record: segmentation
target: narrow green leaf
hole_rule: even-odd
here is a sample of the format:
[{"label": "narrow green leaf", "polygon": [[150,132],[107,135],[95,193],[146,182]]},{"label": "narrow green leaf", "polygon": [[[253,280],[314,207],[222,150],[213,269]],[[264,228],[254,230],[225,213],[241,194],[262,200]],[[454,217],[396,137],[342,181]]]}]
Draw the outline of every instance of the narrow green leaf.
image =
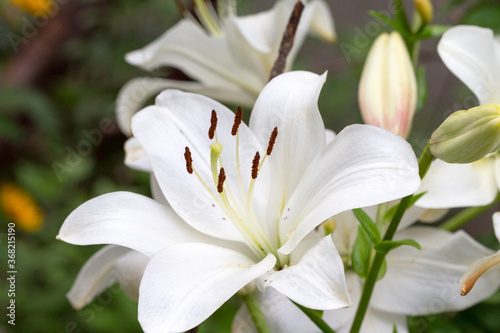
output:
[{"label": "narrow green leaf", "polygon": [[372,220],[361,208],[356,208],[358,209],[353,209],[353,212],[356,217],[367,234],[373,244],[377,244],[380,242],[381,238],[379,231],[376,225]]},{"label": "narrow green leaf", "polygon": [[[396,205],[387,210],[386,214],[385,214],[383,219],[384,223],[389,223],[392,219],[399,205],[399,204]],[[411,207],[419,199],[427,192],[423,192],[418,194],[412,196],[412,197],[408,205],[407,209]]]},{"label": "narrow green leaf", "polygon": [[396,21],[403,27],[407,33],[411,35],[412,34],[410,25],[407,18],[404,6],[402,2],[402,0],[394,0]]},{"label": "narrow green leaf", "polygon": [[400,246],[405,245],[411,246],[421,250],[421,246],[415,240],[409,239],[403,239],[405,240],[395,241],[383,241],[376,245],[375,246],[375,250],[378,252],[383,253],[387,253],[392,250]]},{"label": "narrow green leaf", "polygon": [[402,35],[405,40],[410,40],[411,36],[405,28],[398,22],[393,20],[389,17],[379,12],[375,11],[371,10],[373,11],[369,11],[369,15],[370,15],[385,22],[390,25],[397,31]]},{"label": "narrow green leaf", "polygon": [[385,275],[387,270],[387,264],[385,258],[383,261],[380,269],[377,276],[377,281],[381,280]]},{"label": "narrow green leaf", "polygon": [[426,70],[425,66],[419,66],[417,70],[416,70],[417,92],[417,110],[421,110],[425,104],[427,100],[428,95],[428,91],[426,79]]},{"label": "narrow green leaf", "polygon": [[354,271],[362,278],[366,278],[369,268],[370,264],[372,243],[369,238],[367,234],[361,226],[358,226],[358,233],[354,244],[353,249],[351,256],[352,263]]},{"label": "narrow green leaf", "polygon": [[393,333],[398,333],[398,331],[395,323],[393,323]]}]

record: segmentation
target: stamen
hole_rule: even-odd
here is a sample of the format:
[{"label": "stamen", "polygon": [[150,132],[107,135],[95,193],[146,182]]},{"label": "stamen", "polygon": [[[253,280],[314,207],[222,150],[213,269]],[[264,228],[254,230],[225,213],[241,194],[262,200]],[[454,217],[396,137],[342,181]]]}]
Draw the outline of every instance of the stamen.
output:
[{"label": "stamen", "polygon": [[211,117],[211,125],[209,129],[208,135],[210,140],[214,138],[215,132],[217,125],[217,115],[215,110],[212,110]]},{"label": "stamen", "polygon": [[193,172],[192,162],[193,162],[192,158],[191,153],[188,147],[186,145],[184,155],[186,162],[186,168],[189,174],[192,174]]},{"label": "stamen", "polygon": [[259,152],[256,152],[255,156],[252,163],[252,175],[251,173],[252,179],[256,179],[258,174],[259,168],[260,155]]},{"label": "stamen", "polygon": [[241,107],[238,106],[238,108],[235,114],[235,118],[231,133],[234,137],[236,135],[240,124],[241,124],[242,120],[242,112]]},{"label": "stamen", "polygon": [[276,126],[273,130],[273,131],[269,140],[269,143],[267,149],[267,155],[271,155],[278,133],[278,130]]},{"label": "stamen", "polygon": [[221,168],[219,173],[218,180],[217,191],[220,193],[222,193],[224,189],[223,190],[223,185],[226,178],[226,177],[225,173],[224,168]]}]

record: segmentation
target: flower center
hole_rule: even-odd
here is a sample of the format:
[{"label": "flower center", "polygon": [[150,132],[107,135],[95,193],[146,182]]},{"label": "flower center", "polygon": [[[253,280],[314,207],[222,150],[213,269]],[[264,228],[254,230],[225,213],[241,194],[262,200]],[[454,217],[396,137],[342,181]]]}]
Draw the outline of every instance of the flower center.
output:
[{"label": "flower center", "polygon": [[[208,138],[216,141],[210,145],[210,168],[213,184],[215,187],[216,191],[205,182],[193,165],[193,160],[189,147],[185,147],[185,151],[184,155],[186,162],[186,168],[189,174],[195,174],[204,187],[217,204],[224,212],[230,221],[244,237],[252,250],[260,257],[264,258],[268,253],[272,253],[278,258],[277,250],[270,241],[268,236],[264,231],[256,216],[253,204],[254,191],[259,172],[262,168],[267,157],[271,155],[278,133],[277,126],[272,131],[266,151],[262,158],[260,153],[257,151],[254,156],[251,167],[251,179],[247,187],[245,188],[241,171],[239,145],[239,128],[242,121],[242,112],[240,107],[238,107],[231,132],[236,141],[235,152],[236,164],[237,189],[232,189],[230,183],[234,186],[236,182],[230,182],[226,181],[226,172],[221,156],[223,152],[223,144],[219,142],[217,135],[217,114],[215,110],[212,110]],[[237,196],[242,199],[238,200]]]}]

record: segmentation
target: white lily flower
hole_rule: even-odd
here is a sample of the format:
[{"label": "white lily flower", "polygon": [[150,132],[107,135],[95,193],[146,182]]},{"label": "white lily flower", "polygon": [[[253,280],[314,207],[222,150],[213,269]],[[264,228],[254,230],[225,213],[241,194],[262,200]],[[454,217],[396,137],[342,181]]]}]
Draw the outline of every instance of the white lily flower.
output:
[{"label": "white lily flower", "polygon": [[[492,255],[478,259],[472,263],[472,264],[463,275],[460,281],[460,289],[461,295],[467,295],[474,286],[477,280],[487,271],[493,267],[500,265],[500,250],[498,252]],[[496,237],[500,242],[500,212],[493,213],[493,225]],[[495,289],[495,286],[492,286],[492,289]]]},{"label": "white lily flower", "polygon": [[[218,23],[217,34],[205,31],[196,20],[189,18],[183,19],[153,42],[141,49],[127,54],[125,58],[127,62],[148,71],[164,66],[170,66],[181,70],[195,81],[182,81],[149,77],[136,78],[128,82],[121,90],[118,96],[116,110],[118,124],[124,134],[131,136],[131,118],[143,105],[147,99],[168,88],[174,88],[197,93],[222,101],[251,107],[259,94],[268,81],[273,64],[277,58],[281,40],[296,0],[282,0],[277,2],[272,9],[257,14],[239,17],[230,15]],[[286,70],[290,70],[292,64],[308,32],[331,42],[336,38],[332,17],[326,3],[322,0],[305,1],[305,6],[295,35],[293,47],[288,56]]]},{"label": "white lily flower", "polygon": [[[408,332],[407,317],[462,310],[471,306],[491,296],[500,284],[500,271],[491,272],[481,280],[473,291],[466,297],[459,297],[458,281],[464,269],[480,254],[490,255],[493,251],[486,248],[462,231],[452,233],[437,228],[416,226],[405,229],[403,225],[395,236],[394,240],[414,239],[421,245],[422,251],[409,246],[402,246],[388,253],[386,257],[387,269],[383,278],[376,283],[360,332],[366,333],[379,332],[392,332],[395,324],[399,333]],[[352,270],[350,260],[359,223],[350,210],[334,216],[335,226],[332,236],[345,265],[347,286],[354,305],[347,308],[324,312],[323,318],[337,333],[347,333],[351,327],[363,288],[363,280]],[[283,333],[290,332],[290,327],[298,327],[292,332],[303,333],[320,332],[306,316],[295,309],[290,301],[278,293],[266,293],[259,296],[266,319],[273,332]],[[233,323],[233,333],[250,333],[257,332],[249,316],[247,308],[243,305],[237,314]],[[364,210],[374,217],[377,211],[376,207],[369,207]],[[412,207],[414,217],[425,210]],[[406,227],[413,222],[406,218]]]},{"label": "white lily flower", "polygon": [[157,98],[156,103],[137,114],[133,120],[134,135],[147,153],[160,188],[171,208],[142,196],[126,192],[110,193],[84,203],[68,217],[61,228],[58,238],[73,244],[113,244],[131,248],[151,258],[142,278],[139,293],[139,320],[144,330],[150,332],[183,331],[198,325],[240,289],[254,281],[263,293],[269,286],[296,302],[313,309],[334,309],[347,306],[350,302],[345,286],[344,267],[330,236],[314,239],[304,238],[327,218],[343,211],[400,198],[415,191],[420,183],[416,158],[409,144],[400,137],[382,129],[367,125],[353,125],[343,130],[327,146],[324,125],[317,107],[317,100],[326,75],[319,76],[308,72],[292,72],[278,76],[266,86],[256,102],[248,127],[226,107],[204,96],[172,90],[166,91]]},{"label": "white lily flower", "polygon": [[[438,52],[441,58],[450,71],[458,77],[478,98],[480,105],[493,103],[500,104],[500,41],[496,39],[492,30],[480,27],[463,25],[451,28],[443,36],[438,45]],[[500,188],[500,156],[497,152],[471,164],[451,164],[438,160],[433,162],[418,192],[429,191],[417,202],[418,206],[429,208],[446,208],[487,205],[493,201],[497,195]]]}]

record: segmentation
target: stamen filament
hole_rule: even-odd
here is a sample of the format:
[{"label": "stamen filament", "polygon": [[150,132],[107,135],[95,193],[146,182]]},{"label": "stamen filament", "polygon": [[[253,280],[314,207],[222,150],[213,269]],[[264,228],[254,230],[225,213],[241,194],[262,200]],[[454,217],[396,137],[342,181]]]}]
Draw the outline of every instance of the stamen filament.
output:
[{"label": "stamen filament", "polygon": [[217,20],[209,9],[205,0],[194,0],[195,5],[195,9],[197,13],[200,20],[205,28],[213,35],[217,37],[221,37],[221,30],[217,22]]}]

